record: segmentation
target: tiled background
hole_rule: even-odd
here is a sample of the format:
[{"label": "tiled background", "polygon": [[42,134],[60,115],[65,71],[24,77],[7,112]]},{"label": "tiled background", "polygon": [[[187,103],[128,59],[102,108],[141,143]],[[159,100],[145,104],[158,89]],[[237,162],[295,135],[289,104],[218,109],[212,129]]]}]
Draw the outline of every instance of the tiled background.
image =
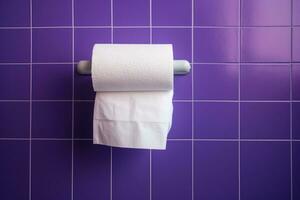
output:
[{"label": "tiled background", "polygon": [[[300,200],[300,0],[43,0],[0,0],[0,200],[53,200],[122,200],[145,200],[185,200],[189,199],[206,200]],[[73,68],[80,59],[90,59],[91,49],[93,43],[173,43],[175,59],[188,59],[193,65],[193,71],[189,75],[175,77],[174,120],[166,151],[155,151],[111,148],[92,144],[92,116],[94,95],[90,76],[78,76]]]}]

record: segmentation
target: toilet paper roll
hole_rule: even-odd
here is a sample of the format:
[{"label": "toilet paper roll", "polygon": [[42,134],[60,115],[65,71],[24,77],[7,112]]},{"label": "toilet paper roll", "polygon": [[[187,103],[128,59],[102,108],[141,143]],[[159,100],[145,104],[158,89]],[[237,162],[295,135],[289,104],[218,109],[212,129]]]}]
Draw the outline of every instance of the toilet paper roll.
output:
[{"label": "toilet paper roll", "polygon": [[92,78],[94,91],[158,91],[171,90],[173,87],[173,54],[172,45],[166,44],[164,45],[158,44],[95,44],[93,48],[92,61]]}]

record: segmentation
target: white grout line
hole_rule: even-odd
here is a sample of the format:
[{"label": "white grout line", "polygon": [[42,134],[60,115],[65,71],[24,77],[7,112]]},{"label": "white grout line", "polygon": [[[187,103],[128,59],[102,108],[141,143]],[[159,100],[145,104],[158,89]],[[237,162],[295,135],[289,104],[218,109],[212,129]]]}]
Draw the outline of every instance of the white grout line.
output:
[{"label": "white grout line", "polygon": [[[291,200],[293,200],[293,104],[291,100],[290,105],[290,159],[291,181]],[[290,80],[290,94],[292,100],[292,77]],[[291,67],[290,76],[292,76],[292,65]]]},{"label": "white grout line", "polygon": [[18,63],[0,63],[0,65],[31,65],[29,64],[36,65],[60,65],[73,64],[77,64],[77,62],[72,63],[74,62],[31,62],[33,63],[29,62],[29,63],[24,62],[20,62]]},{"label": "white grout line", "polygon": [[29,138],[0,138],[0,140],[22,140],[43,141],[43,140],[46,141],[72,141],[70,140],[79,141],[84,141],[89,140],[87,141],[91,140],[91,141],[94,139],[90,138],[72,138],[74,139],[70,138],[31,138],[27,137]]},{"label": "white grout line", "polygon": [[33,47],[32,36],[32,0],[30,0],[30,66],[30,105],[30,117],[29,134],[30,132],[29,139],[29,200],[33,199],[32,198],[32,140],[31,142],[32,136],[32,87],[32,79],[33,81],[32,74],[33,76],[32,69],[32,65],[33,57],[32,52]]},{"label": "white grout line", "polygon": [[286,139],[194,139],[194,141],[236,141],[240,142],[238,141],[245,142],[285,142],[296,141],[300,141],[300,139],[292,139],[294,140]]},{"label": "white grout line", "polygon": [[[194,71],[192,68],[191,73],[191,79],[192,83],[191,87],[192,93],[192,109],[191,113],[192,117],[191,123],[192,127],[192,144],[191,148],[192,153],[191,157],[192,161],[192,168],[191,166],[192,174],[192,189],[191,187],[192,195],[192,200],[194,200],[194,163],[194,101]],[[191,59],[193,64],[194,62],[194,0],[191,0],[192,7],[191,16],[192,17],[191,21],[192,25],[191,34],[191,43],[192,41],[191,48]],[[191,66],[194,67],[194,65]]]},{"label": "white grout line", "polygon": [[[193,142],[202,141],[209,141],[216,142],[221,141],[219,142],[233,141],[252,142],[300,142],[300,139],[230,139],[224,138],[216,139],[204,138],[200,139],[196,138],[192,139],[184,138],[169,138],[168,141],[195,141]],[[22,140],[27,141],[31,140],[32,141],[72,141],[70,140],[79,141],[91,141],[94,139],[90,138],[46,138],[29,138],[31,137],[25,138],[9,138],[5,137],[7,138],[0,138],[0,142],[1,140],[3,141],[7,140],[16,141]]]},{"label": "white grout line", "polygon": [[149,5],[150,3],[149,8],[149,16],[150,14],[149,19],[149,23],[150,35],[150,39],[149,37],[150,41],[150,44],[152,44],[153,37],[152,36],[152,26],[153,28],[152,23],[152,0],[149,0]]},{"label": "white grout line", "polygon": [[240,62],[239,67],[238,74],[239,72],[238,79],[238,199],[241,200],[241,64],[242,58],[241,54],[242,42],[242,31],[241,27],[242,23],[242,0],[239,0],[239,34],[238,39],[239,39],[238,43],[238,47],[239,51],[238,50],[239,58],[239,62]]},{"label": "white grout line", "polygon": [[[72,146],[71,164],[71,200],[75,199],[74,198],[74,139],[74,113],[75,105],[74,101],[75,95],[74,97],[75,90],[74,92],[75,74],[75,69],[73,65],[72,68],[72,142],[71,146]],[[75,58],[75,29],[74,31],[75,21],[74,23],[75,18],[74,11],[75,13],[74,4],[74,0],[72,0],[72,65],[74,64]]]},{"label": "white grout line", "polygon": [[[149,199],[152,200],[152,151],[150,148],[149,153]],[[153,41],[152,21],[152,0],[149,0],[149,26],[150,24],[149,29],[150,33],[149,36],[150,37],[149,40],[151,45]]]},{"label": "white grout line", "polygon": [[[227,102],[231,103],[234,102],[241,103],[239,102],[246,103],[288,103],[291,101],[287,100],[240,100],[240,96],[238,99],[239,100],[194,100],[194,102],[210,102],[214,103],[223,102],[221,103]],[[239,84],[238,89],[240,86]]]},{"label": "white grout line", "polygon": [[72,59],[74,61],[70,62],[41,62],[31,63],[34,65],[51,65],[49,64],[58,65],[69,65],[67,64],[71,65],[76,64],[78,63],[76,62]]},{"label": "white grout line", "polygon": [[293,0],[291,0],[291,42],[291,50],[290,63],[291,61],[290,68],[290,141],[291,139],[290,144],[290,184],[291,200],[293,200],[293,140],[292,142],[293,136],[293,100],[292,102],[293,96],[293,92],[292,76],[293,68],[292,64],[293,56],[293,26],[292,28],[293,22]]},{"label": "white grout line", "polygon": [[[110,147],[110,200],[113,200],[113,149],[114,148]],[[114,11],[113,7],[114,3],[113,1],[115,0],[110,0],[111,5],[110,3],[111,19],[111,42],[113,45],[114,41],[114,16],[113,9]]]},{"label": "white grout line", "polygon": [[152,151],[153,150],[149,149],[149,199],[152,200]]},{"label": "white grout line", "polygon": [[1,67],[3,65],[30,65],[34,63],[29,63],[31,62],[27,63],[0,63]]},{"label": "white grout line", "polygon": [[[32,29],[67,29],[67,28],[71,29],[74,27],[75,29],[94,28],[111,28],[111,26],[32,26]],[[278,26],[279,25],[274,26],[270,26],[264,25],[266,26],[194,26],[194,28],[239,28],[281,28],[279,27],[287,28],[292,27],[290,26],[284,26],[286,25]],[[0,30],[10,30],[27,29],[31,29],[31,27],[29,26],[19,26],[21,27],[13,26],[2,26],[4,27],[0,27]],[[153,28],[192,28],[192,26],[178,26],[174,25],[168,26],[169,25],[165,25],[163,26],[153,26]],[[143,26],[114,26],[114,28],[149,28],[149,26]],[[300,27],[300,25],[292,25],[293,28],[294,27]]]},{"label": "white grout line", "polygon": [[[31,25],[27,27],[0,27],[0,30],[14,30],[23,29],[27,29],[31,30],[31,28],[33,28]],[[31,7],[30,9],[32,9]]]},{"label": "white grout line", "polygon": [[114,22],[113,9],[113,0],[110,1],[111,5],[110,3],[110,8],[111,14],[110,12],[111,16],[111,22],[109,23],[111,23],[110,27],[111,31],[111,43],[115,43],[113,42],[114,40],[113,36],[114,32],[113,34],[114,30],[113,32],[114,28],[114,24],[113,20]]},{"label": "white grout line", "polygon": [[[193,67],[197,67],[197,65],[240,65],[272,65],[270,66],[276,65],[280,65],[278,66],[284,65],[289,65],[291,64],[290,60],[289,62],[213,62],[209,63],[205,62],[191,62],[189,63],[195,66]],[[31,62],[19,62],[15,63],[11,62],[0,62],[0,66],[7,65],[47,65],[58,65],[73,64],[77,64],[79,63],[75,61],[73,62]],[[294,64],[300,63],[300,61],[293,61]],[[219,66],[221,67],[223,66]],[[282,66],[284,67],[286,66]]]},{"label": "white grout line", "polygon": [[[244,65],[272,65],[270,66],[276,65],[280,66],[283,65],[289,65],[290,63],[289,61],[283,62],[248,62],[242,61],[240,62],[195,62],[192,64],[196,64],[196,68],[198,64],[199,65],[220,65],[221,68],[223,64],[224,65],[240,65],[241,63],[242,67]],[[298,62],[294,62],[292,63],[296,63]],[[282,66],[284,67],[286,66]]]},{"label": "white grout line", "polygon": [[[180,100],[174,99],[173,102],[176,103],[240,103],[238,102],[243,103],[288,103],[292,102],[296,103],[300,103],[300,100],[239,100],[196,100]],[[2,99],[1,101],[0,99],[0,103],[3,102],[89,102],[93,103],[95,101],[93,100],[79,100],[81,99],[75,100],[77,99],[71,100],[50,100],[52,99],[46,100],[33,100],[27,99],[23,100],[11,99]]]},{"label": "white grout line", "polygon": [[109,29],[112,27],[110,26],[76,26],[73,28],[78,29]]},{"label": "white grout line", "polygon": [[[175,100],[177,99],[173,100],[173,103],[291,103],[289,102],[296,103],[300,103],[300,100],[280,100],[276,101],[272,100],[239,100],[241,101],[235,100]],[[23,100],[17,100],[11,99],[3,100],[4,99],[0,100],[0,103],[20,102],[46,102],[44,103],[51,102],[87,102],[92,103],[95,101],[93,100],[75,100],[77,99],[71,100],[29,100],[31,99]]]}]

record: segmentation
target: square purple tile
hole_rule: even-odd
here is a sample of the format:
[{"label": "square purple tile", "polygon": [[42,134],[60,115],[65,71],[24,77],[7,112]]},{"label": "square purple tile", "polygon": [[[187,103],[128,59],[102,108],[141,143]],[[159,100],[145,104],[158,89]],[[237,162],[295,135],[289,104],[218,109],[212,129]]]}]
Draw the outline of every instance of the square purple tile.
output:
[{"label": "square purple tile", "polygon": [[174,200],[191,199],[192,195],[192,143],[189,141],[168,141],[167,149],[163,151],[152,151],[152,200],[163,200],[170,199]]},{"label": "square purple tile", "polygon": [[72,100],[72,79],[73,69],[71,64],[42,64],[40,65],[33,65],[32,74],[32,79],[33,88],[32,95],[34,100]]},{"label": "square purple tile", "polygon": [[290,96],[290,64],[284,64],[280,65],[276,64],[269,65],[259,64],[251,65],[247,65],[241,65],[241,78],[240,76],[241,84],[241,99],[244,100],[289,100]]},{"label": "square purple tile", "polygon": [[129,0],[125,1],[121,0],[114,0],[113,3],[113,12],[114,16],[113,21],[114,19],[113,25],[116,26],[145,26],[149,25],[150,21],[150,4],[149,0]]},{"label": "square purple tile", "polygon": [[43,138],[72,138],[72,102],[33,102],[32,107],[32,137]]},{"label": "square purple tile", "polygon": [[30,121],[29,122],[30,112],[30,106],[29,102],[0,102],[0,122],[1,120],[0,127],[0,137],[3,138],[25,138],[29,137]]},{"label": "square purple tile", "polygon": [[195,62],[238,62],[239,58],[239,49],[238,28],[194,28],[194,58]]},{"label": "square purple tile", "polygon": [[292,130],[293,138],[296,139],[300,139],[300,122],[299,124],[300,118],[300,102],[293,102],[292,105],[292,127],[293,125]]},{"label": "square purple tile", "polygon": [[219,142],[221,141],[213,142],[195,142],[194,163],[194,175],[195,199],[223,199],[238,200],[238,142]]},{"label": "square purple tile", "polygon": [[200,100],[198,99],[205,100],[213,100],[217,99],[226,100],[231,100],[238,99],[238,90],[239,66],[236,64],[200,64],[198,65],[194,65],[194,75],[195,73],[194,82],[194,98]]},{"label": "square purple tile", "polygon": [[5,27],[14,27],[18,26],[22,27],[29,26],[30,24],[30,1],[28,0],[8,0],[4,1],[0,1],[0,26]]},{"label": "square purple tile", "polygon": [[200,26],[238,26],[239,24],[239,0],[226,0],[228,1],[220,0],[195,0],[194,5],[194,12],[195,18],[194,16],[195,25]]},{"label": "square purple tile", "polygon": [[187,60],[191,62],[192,46],[192,41],[191,37],[192,33],[190,28],[154,28],[153,31],[153,43],[162,44],[173,44],[173,49],[174,59],[181,60]]},{"label": "square purple tile", "polygon": [[113,199],[118,200],[126,200],[128,199],[133,200],[150,199],[150,155],[149,150],[123,149],[125,148],[113,148],[112,167],[112,181]]},{"label": "square purple tile", "polygon": [[181,76],[174,76],[174,80],[173,84],[174,90],[174,94],[173,99],[176,100],[192,100],[192,74],[193,66],[191,66],[191,71],[187,75]]},{"label": "square purple tile", "polygon": [[192,23],[192,1],[180,0],[152,0],[152,21],[153,25],[158,26],[171,26],[169,25],[178,26],[190,26]]},{"label": "square purple tile", "polygon": [[293,40],[292,44],[293,48],[292,53],[293,61],[296,62],[300,62],[300,27],[294,27],[293,30]]},{"label": "square purple tile", "polygon": [[71,199],[71,178],[72,162],[71,158],[72,152],[72,148],[71,141],[59,141],[32,141],[32,154],[31,175],[32,173],[31,184],[32,184],[31,191],[32,199],[35,200],[41,199],[45,200],[58,199]]},{"label": "square purple tile", "polygon": [[1,185],[0,189],[1,199],[9,199],[28,200],[29,192],[29,141],[0,141],[0,164],[1,162],[0,169],[0,185]]},{"label": "square purple tile", "polygon": [[242,5],[242,25],[245,26],[287,26],[291,25],[291,1],[289,0],[243,0]]},{"label": "square purple tile", "polygon": [[292,90],[293,100],[300,100],[300,64],[295,64],[295,62],[292,66]]},{"label": "square purple tile", "polygon": [[174,102],[173,105],[173,115],[172,126],[168,136],[168,138],[187,139],[191,139],[192,137],[192,103],[182,102]]},{"label": "square purple tile", "polygon": [[293,0],[293,25],[300,25],[300,1],[298,0]]},{"label": "square purple tile", "polygon": [[74,107],[74,137],[77,138],[88,138],[92,139],[93,131],[93,118],[94,102],[75,102]]},{"label": "square purple tile", "polygon": [[30,96],[30,69],[28,65],[1,65],[0,68],[0,81],[1,79],[0,89],[1,93],[0,94],[0,99],[3,100],[25,100],[25,99],[29,100]]},{"label": "square purple tile", "polygon": [[1,43],[0,52],[0,62],[9,62],[14,63],[25,62],[29,62],[30,60],[30,30],[28,29],[0,29],[0,45]]},{"label": "square purple tile", "polygon": [[256,27],[254,28],[243,28],[242,31],[241,57],[243,62],[290,62],[291,54],[291,32],[290,34],[291,29],[288,27],[262,27],[258,28]]},{"label": "square purple tile", "polygon": [[293,141],[293,151],[292,156],[293,154],[293,162],[292,160],[293,166],[293,199],[300,199],[300,189],[299,191],[300,185],[300,158],[299,160],[300,154],[300,143],[299,141],[295,141],[294,143]]},{"label": "square purple tile", "polygon": [[97,43],[111,43],[111,35],[110,37],[111,32],[110,29],[106,28],[79,28],[75,29],[74,47],[75,55],[75,61],[78,62],[81,60],[91,60],[93,45]]},{"label": "square purple tile", "polygon": [[114,39],[114,43],[123,43],[128,44],[132,43],[137,44],[145,44],[150,43],[150,29],[146,28],[115,28],[113,29]]},{"label": "square purple tile", "polygon": [[48,1],[32,0],[32,20],[33,26],[71,26],[72,24],[72,1],[68,0],[54,0]]},{"label": "square purple tile", "polygon": [[194,108],[194,124],[195,138],[214,139],[233,139],[238,137],[238,103],[222,102],[224,103],[214,102],[210,102],[204,103],[195,103]]},{"label": "square purple tile", "polygon": [[110,8],[111,4],[110,0],[74,0],[74,22],[76,26],[101,26],[106,25],[106,26],[111,24],[111,12],[110,14],[111,9]]},{"label": "square purple tile", "polygon": [[242,142],[241,145],[241,180],[241,199],[246,200],[264,200],[269,199],[276,200],[291,199],[290,188],[290,149],[289,142]]},{"label": "square purple tile", "polygon": [[34,29],[33,32],[32,50],[33,62],[72,62],[72,29],[63,28],[60,29]]},{"label": "square purple tile", "polygon": [[290,139],[290,104],[285,102],[255,102],[247,103],[243,102],[245,103],[241,103],[240,113],[241,117],[241,138],[250,139]]},{"label": "square purple tile", "polygon": [[91,141],[75,141],[74,144],[74,199],[79,200],[109,200],[110,198],[110,148],[100,145],[93,145]]}]

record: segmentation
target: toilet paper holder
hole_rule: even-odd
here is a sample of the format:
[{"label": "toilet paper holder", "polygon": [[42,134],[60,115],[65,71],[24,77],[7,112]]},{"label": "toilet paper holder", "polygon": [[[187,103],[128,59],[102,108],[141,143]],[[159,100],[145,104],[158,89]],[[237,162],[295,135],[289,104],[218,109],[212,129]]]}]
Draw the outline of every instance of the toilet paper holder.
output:
[{"label": "toilet paper holder", "polygon": [[[182,75],[187,74],[189,73],[191,68],[190,63],[186,60],[174,60],[173,64],[174,74],[177,75]],[[81,60],[77,65],[77,72],[82,75],[87,75],[91,74],[91,61],[87,60]]]}]

